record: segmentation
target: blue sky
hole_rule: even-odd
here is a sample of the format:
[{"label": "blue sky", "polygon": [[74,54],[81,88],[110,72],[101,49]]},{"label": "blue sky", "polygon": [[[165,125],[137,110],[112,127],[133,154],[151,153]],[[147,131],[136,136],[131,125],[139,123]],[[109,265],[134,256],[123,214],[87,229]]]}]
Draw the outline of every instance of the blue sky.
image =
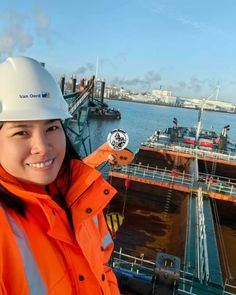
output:
[{"label": "blue sky", "polygon": [[68,80],[71,74],[76,74],[79,80],[82,77],[89,78],[95,74],[97,55],[99,59],[98,78],[105,79],[107,84],[118,85],[130,90],[145,91],[162,88],[172,90],[173,95],[178,95],[194,97],[208,97],[213,93],[218,84],[220,88],[218,99],[229,101],[236,103],[236,0],[228,0],[119,0],[61,1],[47,0],[36,1],[16,0],[2,0],[0,4],[0,59],[2,60],[11,55],[26,55],[45,62],[47,67],[57,79],[64,73]]}]

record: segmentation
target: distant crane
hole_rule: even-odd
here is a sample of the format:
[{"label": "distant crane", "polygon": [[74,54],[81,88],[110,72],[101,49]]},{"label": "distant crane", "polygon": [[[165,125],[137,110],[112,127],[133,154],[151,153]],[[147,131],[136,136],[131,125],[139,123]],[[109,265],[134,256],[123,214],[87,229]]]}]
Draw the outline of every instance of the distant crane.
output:
[{"label": "distant crane", "polygon": [[206,98],[205,100],[207,100],[211,99],[214,95],[215,93],[215,100],[218,100],[219,92],[221,87],[219,83],[218,83],[216,87],[214,89],[211,95]]},{"label": "distant crane", "polygon": [[218,100],[219,90],[220,92],[220,87],[221,87],[219,83],[218,84],[216,87],[216,95],[215,100]]}]

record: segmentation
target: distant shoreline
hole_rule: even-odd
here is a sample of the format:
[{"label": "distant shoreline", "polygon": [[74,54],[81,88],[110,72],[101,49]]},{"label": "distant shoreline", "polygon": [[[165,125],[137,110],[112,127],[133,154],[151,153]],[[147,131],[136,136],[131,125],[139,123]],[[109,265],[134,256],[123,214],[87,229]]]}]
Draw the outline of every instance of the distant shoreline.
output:
[{"label": "distant shoreline", "polygon": [[[103,98],[107,100],[107,101],[112,100],[120,101],[124,102],[139,103],[155,105],[159,106],[170,107],[181,108],[193,110],[199,110],[199,108],[191,108],[182,106],[166,104],[160,104],[151,102],[139,101],[123,99],[115,98]],[[216,112],[231,114],[236,114],[235,112],[226,111],[220,110],[204,109],[205,111]]]}]

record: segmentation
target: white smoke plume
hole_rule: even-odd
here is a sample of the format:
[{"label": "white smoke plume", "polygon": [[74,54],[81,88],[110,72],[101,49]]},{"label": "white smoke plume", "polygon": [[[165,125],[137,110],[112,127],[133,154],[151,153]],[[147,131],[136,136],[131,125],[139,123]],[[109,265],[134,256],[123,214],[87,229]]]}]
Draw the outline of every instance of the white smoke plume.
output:
[{"label": "white smoke plume", "polygon": [[161,76],[160,73],[152,71],[148,71],[143,77],[136,77],[131,79],[121,78],[115,77],[111,82],[112,84],[119,85],[128,89],[135,90],[135,89],[141,91],[147,91],[151,90],[151,87],[156,86],[156,88],[158,84],[161,80]]},{"label": "white smoke plume", "polygon": [[49,16],[44,13],[39,7],[34,7],[33,10],[33,16],[35,23],[35,25],[36,35],[41,38],[45,40],[48,45],[50,43],[51,35],[52,35],[50,29],[50,20]]},{"label": "white smoke plume", "polygon": [[48,44],[51,38],[50,25],[50,19],[43,11],[38,8],[33,8],[32,11],[34,12],[29,15],[16,11],[6,12],[0,15],[0,60],[4,59],[8,56],[10,56],[16,53],[23,53],[28,49],[33,46],[35,38],[40,37]]},{"label": "white smoke plume", "polygon": [[6,14],[1,18],[4,22],[2,29],[0,32],[0,56],[1,58],[6,56],[11,55],[16,51],[23,52],[28,48],[32,46],[33,42],[33,36],[27,29],[26,25],[27,17],[24,15],[17,12],[12,12],[7,14]]},{"label": "white smoke plume", "polygon": [[75,74],[77,74],[83,76],[86,74],[88,75],[93,74],[95,74],[95,65],[91,63],[87,63],[84,65],[82,65],[75,70]]},{"label": "white smoke plume", "polygon": [[219,81],[217,80],[204,79],[200,79],[196,77],[192,77],[188,80],[184,81],[179,81],[170,85],[166,85],[167,89],[168,89],[172,90],[172,94],[178,96],[188,96],[194,98],[206,98],[209,96],[213,96],[212,99],[214,99],[216,92],[217,85],[219,85]]}]

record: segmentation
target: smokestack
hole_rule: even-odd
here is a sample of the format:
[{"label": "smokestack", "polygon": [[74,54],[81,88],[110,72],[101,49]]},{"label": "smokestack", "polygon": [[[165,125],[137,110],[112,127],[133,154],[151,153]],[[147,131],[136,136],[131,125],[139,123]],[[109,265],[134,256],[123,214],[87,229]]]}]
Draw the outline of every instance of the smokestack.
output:
[{"label": "smokestack", "polygon": [[104,97],[105,87],[105,83],[103,80],[101,83],[101,101],[103,104]]},{"label": "smokestack", "polygon": [[73,74],[71,78],[72,80],[72,92],[76,92],[76,76],[74,75]]},{"label": "smokestack", "polygon": [[65,76],[64,74],[61,78],[60,85],[61,91],[64,96],[64,92],[65,80]]}]

